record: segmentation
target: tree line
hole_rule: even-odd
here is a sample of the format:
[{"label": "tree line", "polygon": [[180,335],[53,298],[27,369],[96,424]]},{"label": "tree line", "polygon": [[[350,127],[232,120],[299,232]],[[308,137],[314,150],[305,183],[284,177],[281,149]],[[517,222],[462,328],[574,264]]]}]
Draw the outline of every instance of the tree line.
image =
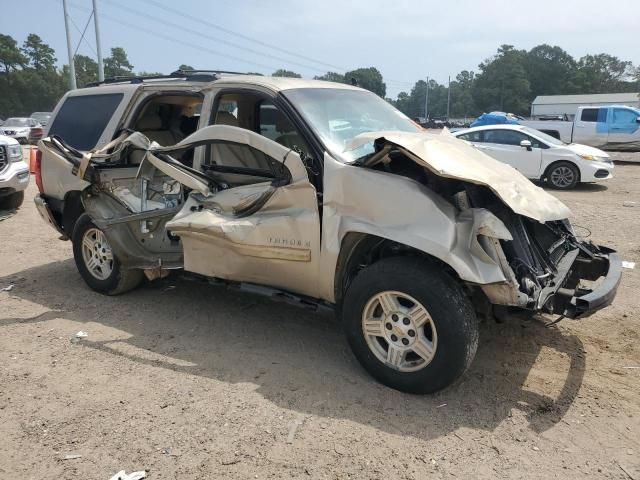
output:
[{"label": "tree line", "polygon": [[[511,45],[500,45],[496,54],[480,63],[477,72],[465,70],[457,74],[450,84],[450,117],[474,117],[485,111],[499,110],[525,115],[529,113],[531,101],[538,95],[626,92],[640,92],[640,67],[635,68],[632,63],[604,53],[584,56],[576,60],[560,47],[543,44],[528,50],[519,50]],[[37,35],[31,33],[21,46],[9,35],[0,34],[0,117],[29,115],[32,111],[50,111],[68,88],[68,64],[58,69],[55,51]],[[355,84],[371,91],[388,101],[412,118],[424,116],[427,85],[426,80],[418,80],[409,92],[400,92],[396,99],[386,98],[387,88],[381,73],[376,67],[364,67],[343,73],[331,72],[313,78],[335,82]],[[115,46],[104,60],[105,77],[144,75],[160,75],[160,72],[134,72],[134,67],[130,62],[124,48]],[[428,84],[430,117],[443,117],[447,111],[448,86],[431,79]],[[98,80],[98,64],[93,58],[83,55],[75,55],[74,63],[78,88]],[[302,78],[300,74],[290,70],[280,69],[271,74],[277,76]],[[192,70],[192,66],[181,64],[178,69]]]}]

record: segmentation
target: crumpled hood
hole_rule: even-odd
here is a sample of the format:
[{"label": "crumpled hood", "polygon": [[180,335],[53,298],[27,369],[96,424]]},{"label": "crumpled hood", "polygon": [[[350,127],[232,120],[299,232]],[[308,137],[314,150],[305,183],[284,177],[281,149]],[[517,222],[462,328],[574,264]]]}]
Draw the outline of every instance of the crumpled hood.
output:
[{"label": "crumpled hood", "polygon": [[609,159],[609,154],[597,148],[581,144],[572,144],[574,143],[564,146],[573,152],[579,155],[590,155],[594,156]]},{"label": "crumpled hood", "polygon": [[394,145],[405,152],[410,158],[439,176],[456,179],[488,187],[507,205],[516,213],[536,220],[542,223],[550,221],[566,219],[571,215],[571,211],[561,201],[534,184],[512,167],[494,159],[476,149],[466,142],[453,137],[448,131],[438,134],[423,132],[391,132],[369,132],[356,136],[346,150],[351,150],[377,139]]}]

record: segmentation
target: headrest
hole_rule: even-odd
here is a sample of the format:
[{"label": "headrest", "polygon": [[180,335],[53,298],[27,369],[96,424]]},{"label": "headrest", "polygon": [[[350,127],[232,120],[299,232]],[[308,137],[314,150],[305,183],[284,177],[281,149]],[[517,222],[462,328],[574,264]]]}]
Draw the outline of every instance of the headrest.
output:
[{"label": "headrest", "polygon": [[144,116],[139,119],[136,124],[136,129],[139,131],[162,130],[162,119],[157,115],[147,115],[149,116]]},{"label": "headrest", "polygon": [[225,125],[238,127],[239,125],[238,119],[232,114],[226,111],[218,111],[216,117],[215,124],[220,125]]}]

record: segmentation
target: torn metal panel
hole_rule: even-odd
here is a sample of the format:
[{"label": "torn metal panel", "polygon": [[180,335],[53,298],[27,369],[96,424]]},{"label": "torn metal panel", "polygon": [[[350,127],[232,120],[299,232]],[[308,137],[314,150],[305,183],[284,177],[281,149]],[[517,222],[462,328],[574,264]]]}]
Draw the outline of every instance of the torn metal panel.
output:
[{"label": "torn metal panel", "polygon": [[452,267],[463,280],[477,284],[504,282],[506,278],[501,268],[483,249],[477,242],[478,229],[483,229],[486,235],[491,232],[502,237],[507,237],[508,232],[502,223],[483,209],[472,209],[462,214],[450,203],[423,185],[407,177],[341,163],[325,153],[324,165],[323,226],[322,233],[321,298],[335,302],[334,282],[335,270],[343,239],[350,232],[370,234],[412,247],[436,257]]},{"label": "torn metal panel", "polygon": [[353,150],[367,143],[380,139],[398,148],[410,158],[439,176],[487,186],[508,206],[516,213],[535,219],[541,223],[568,218],[571,214],[570,210],[556,198],[535,185],[511,166],[495,160],[466,143],[455,138],[447,132],[437,135],[424,132],[417,133],[401,132],[372,132],[358,135],[346,149]]},{"label": "torn metal panel", "polygon": [[317,276],[320,245],[319,216],[315,199],[315,189],[306,179],[274,190],[262,207],[250,216],[237,217],[234,212],[241,205],[255,198],[260,189],[271,189],[269,184],[263,184],[239,187],[214,194],[205,199],[192,195],[183,208],[166,226],[170,231],[181,238],[183,244],[186,270],[212,277],[270,285],[314,297],[317,292]]},{"label": "torn metal panel", "polygon": [[210,142],[214,140],[248,145],[284,165],[290,175],[288,184],[275,187],[273,182],[262,182],[216,191],[195,190],[199,193],[192,193],[180,212],[167,225],[167,229],[181,238],[184,250],[185,269],[199,274],[231,280],[266,284],[298,293],[315,296],[317,292],[320,243],[320,224],[316,190],[309,181],[306,169],[297,153],[253,132],[230,126],[212,126],[200,130],[175,146],[167,148],[150,148],[153,153],[171,152],[178,149]]}]

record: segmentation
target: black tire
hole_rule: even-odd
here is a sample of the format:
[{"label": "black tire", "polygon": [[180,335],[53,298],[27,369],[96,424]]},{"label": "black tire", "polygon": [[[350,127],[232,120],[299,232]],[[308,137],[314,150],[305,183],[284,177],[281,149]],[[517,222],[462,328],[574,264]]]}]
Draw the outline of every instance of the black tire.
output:
[{"label": "black tire", "polygon": [[82,243],[86,233],[92,229],[100,230],[91,220],[88,214],[83,214],[78,218],[73,231],[72,238],[74,259],[78,270],[84,280],[90,288],[100,293],[108,295],[117,295],[131,290],[135,288],[142,282],[144,275],[142,271],[137,269],[129,269],[123,268],[117,257],[113,254],[113,259],[111,271],[108,277],[104,279],[98,278],[92,274],[85,262],[82,250]]},{"label": "black tire", "polygon": [[24,198],[24,191],[19,191],[3,197],[0,197],[0,209],[11,210],[19,208],[23,204]]},{"label": "black tire", "polygon": [[578,168],[571,162],[560,161],[553,164],[547,169],[546,176],[547,182],[550,187],[560,190],[566,190],[573,189],[580,182],[580,173]]},{"label": "black tire", "polygon": [[[386,386],[405,392],[422,394],[436,392],[450,385],[464,373],[474,358],[478,343],[478,322],[471,304],[461,287],[452,277],[426,260],[407,257],[395,257],[381,260],[360,272],[349,287],[344,298],[342,319],[347,339],[358,361],[371,375]],[[430,316],[437,335],[437,346],[430,362],[416,371],[402,371],[392,368],[379,359],[367,342],[362,323],[364,312],[373,297],[383,291],[394,291],[408,295],[422,304]],[[377,340],[382,347],[387,340]]]}]

